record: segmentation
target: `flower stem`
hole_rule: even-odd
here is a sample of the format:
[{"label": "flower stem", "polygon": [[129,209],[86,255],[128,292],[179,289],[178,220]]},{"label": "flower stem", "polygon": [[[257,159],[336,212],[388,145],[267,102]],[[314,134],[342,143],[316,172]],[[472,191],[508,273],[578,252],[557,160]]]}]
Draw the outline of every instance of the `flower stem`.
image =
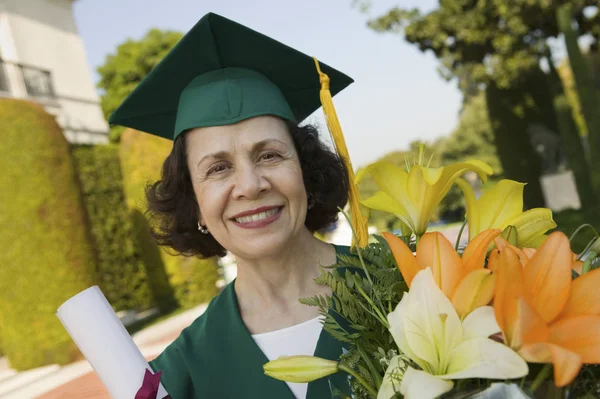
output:
[{"label": "flower stem", "polygon": [[467,223],[467,219],[465,217],[465,220],[462,225],[460,229],[456,240],[455,247],[455,251],[458,251],[459,246],[462,236],[464,230]]},{"label": "flower stem", "polygon": [[582,267],[582,275],[590,271],[591,265],[591,264],[597,256],[597,254],[593,251],[591,251],[590,250],[588,259],[585,261]]},{"label": "flower stem", "polygon": [[377,396],[377,391],[371,386],[369,384],[363,377],[350,367],[344,363],[340,363],[338,367],[338,369],[347,373],[353,377],[363,385],[367,391],[375,397]]},{"label": "flower stem", "polygon": [[591,229],[596,237],[597,239],[599,236],[599,235],[595,228],[592,225],[588,224],[584,224],[580,226],[579,226],[571,236],[570,235],[569,241],[572,241],[579,232],[585,228],[587,228]]},{"label": "flower stem", "polygon": [[386,317],[382,314],[380,309],[379,308],[362,288],[359,281],[354,276],[354,285],[359,292],[365,299],[377,314],[378,318],[386,328],[387,329],[389,329],[389,324],[387,321]]},{"label": "flower stem", "polygon": [[531,392],[535,392],[537,390],[544,380],[545,380],[550,376],[552,369],[552,365],[549,363],[544,365],[544,366],[537,375],[532,384],[530,387]]},{"label": "flower stem", "polygon": [[375,383],[376,390],[377,389],[379,389],[382,383],[382,377],[375,367],[369,356],[359,344],[357,343],[356,347],[359,352],[360,355],[367,365]]}]

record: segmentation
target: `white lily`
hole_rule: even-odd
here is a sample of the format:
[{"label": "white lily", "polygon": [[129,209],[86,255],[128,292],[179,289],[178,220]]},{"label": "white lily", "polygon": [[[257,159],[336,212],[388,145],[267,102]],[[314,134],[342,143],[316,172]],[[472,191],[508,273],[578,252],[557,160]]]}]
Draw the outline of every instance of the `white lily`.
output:
[{"label": "white lily", "polygon": [[[410,288],[394,311],[388,315],[390,331],[400,350],[419,366],[421,370],[408,367],[403,376],[399,373],[388,370],[378,393],[378,399],[388,399],[398,390],[407,399],[416,398],[420,399],[435,398],[452,389],[454,379],[478,378],[499,379],[512,379],[527,375],[528,367],[525,361],[513,350],[501,343],[492,340],[488,337],[500,331],[492,307],[486,306],[479,307],[467,315],[462,322],[451,302],[437,286],[434,281],[431,269],[427,267],[416,274]],[[398,368],[398,359],[392,359],[389,367]]]}]

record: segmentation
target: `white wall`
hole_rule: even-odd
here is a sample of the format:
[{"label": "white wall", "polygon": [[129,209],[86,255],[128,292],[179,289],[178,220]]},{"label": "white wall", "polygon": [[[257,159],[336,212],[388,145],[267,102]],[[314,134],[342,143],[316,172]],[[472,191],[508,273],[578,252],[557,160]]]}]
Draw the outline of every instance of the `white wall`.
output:
[{"label": "white wall", "polygon": [[[51,71],[53,88],[57,97],[56,101],[39,100],[50,113],[57,115],[57,122],[62,126],[69,141],[76,142],[107,142],[108,127],[101,110],[98,97],[90,73],[83,43],[77,33],[72,10],[72,0],[0,0],[0,29],[0,55],[4,60]],[[17,89],[12,94],[16,97],[25,97],[26,93]]]}]

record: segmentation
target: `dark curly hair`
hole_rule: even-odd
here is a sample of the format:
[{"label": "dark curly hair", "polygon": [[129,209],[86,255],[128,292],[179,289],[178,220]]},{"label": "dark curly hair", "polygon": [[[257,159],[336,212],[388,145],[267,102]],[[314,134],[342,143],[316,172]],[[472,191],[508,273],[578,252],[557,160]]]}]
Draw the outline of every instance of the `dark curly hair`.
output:
[{"label": "dark curly hair", "polygon": [[[224,256],[226,251],[211,234],[203,234],[196,228],[200,213],[186,160],[186,134],[182,134],[175,140],[172,151],[163,163],[161,179],[145,188],[148,205],[146,215],[150,221],[152,235],[159,245],[168,247],[180,255],[204,257]],[[342,208],[348,200],[349,177],[342,160],[319,140],[317,129],[311,125],[299,126],[290,122],[286,123],[299,157],[305,188],[310,206],[306,214],[305,226],[312,232],[322,229],[337,220],[338,207]]]}]

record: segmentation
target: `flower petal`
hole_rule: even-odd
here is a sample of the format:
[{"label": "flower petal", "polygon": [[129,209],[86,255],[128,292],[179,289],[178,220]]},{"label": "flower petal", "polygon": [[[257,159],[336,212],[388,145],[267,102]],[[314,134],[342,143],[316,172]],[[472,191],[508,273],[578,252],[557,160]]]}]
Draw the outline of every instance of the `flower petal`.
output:
[{"label": "flower petal", "polygon": [[582,365],[581,357],[577,354],[569,350],[554,344],[548,343],[533,344],[525,345],[519,350],[519,354],[526,360],[533,363],[553,363],[554,373],[554,379],[556,386],[561,387],[570,383],[577,375]]},{"label": "flower petal", "polygon": [[578,316],[570,318],[558,320],[550,326],[550,341],[553,343],[580,355],[583,363],[587,363],[596,364],[600,363],[600,316]]},{"label": "flower petal", "polygon": [[560,315],[560,318],[572,317],[582,315],[600,315],[600,269],[596,269],[579,277],[572,281],[570,296]]},{"label": "flower petal", "polygon": [[489,306],[482,306],[473,311],[464,319],[462,324],[463,330],[463,339],[465,340],[475,338],[487,338],[501,331],[496,321],[493,307]]},{"label": "flower petal", "polygon": [[494,295],[495,287],[495,281],[496,277],[491,270],[482,268],[474,270],[467,274],[459,283],[452,297],[452,303],[460,317],[463,318],[476,308],[489,304]]},{"label": "flower petal", "polygon": [[310,382],[315,380],[338,372],[338,362],[312,356],[296,355],[298,356],[287,356],[276,359],[266,363],[263,367],[265,375],[283,381],[299,383]]},{"label": "flower petal", "polygon": [[462,255],[462,257],[465,273],[468,273],[473,270],[483,268],[486,255],[491,243],[502,231],[498,229],[489,229],[480,233],[469,242]]},{"label": "flower petal", "polygon": [[547,343],[535,343],[533,344],[526,344],[521,347],[518,352],[527,362],[534,363],[551,363],[552,359],[552,356],[549,344]]},{"label": "flower petal", "polygon": [[394,215],[404,222],[410,225],[412,224],[410,213],[402,204],[383,191],[378,191],[372,196],[366,199],[360,201],[360,204],[367,208],[386,212]]},{"label": "flower petal", "polygon": [[[415,234],[421,235],[427,230],[427,226],[435,209],[443,197],[438,191],[435,186],[430,185],[427,181],[425,176],[429,168],[425,168],[415,164],[410,170],[407,181],[408,197],[411,203],[417,205],[415,206],[417,213],[414,220],[415,226]],[[435,170],[431,170],[432,174],[436,174]]]},{"label": "flower petal", "polygon": [[457,185],[461,190],[465,201],[467,221],[468,223],[469,238],[472,239],[481,232],[480,224],[481,226],[480,217],[480,209],[476,198],[473,190],[470,184],[466,181],[460,178],[455,181]]},{"label": "flower petal", "polygon": [[519,258],[522,265],[524,265],[529,261],[530,257],[524,251],[517,247],[511,244],[506,240],[502,237],[500,236],[495,238],[495,243],[496,247],[498,250],[502,250],[507,247],[512,249],[517,255]]},{"label": "flower petal", "polygon": [[561,312],[569,297],[571,282],[571,276],[572,254],[568,238],[561,232],[556,232],[551,234],[525,266],[524,271],[525,282],[529,292],[530,303],[546,322],[550,322]]},{"label": "flower petal", "polygon": [[360,175],[361,179],[366,173],[370,174],[378,187],[389,195],[395,199],[406,194],[406,183],[408,176],[407,172],[393,163],[388,161],[378,161],[369,165],[362,170]]},{"label": "flower petal", "polygon": [[444,197],[450,189],[452,185],[460,176],[469,171],[475,172],[483,183],[487,182],[487,177],[493,173],[492,168],[484,162],[477,160],[467,160],[467,161],[451,164],[443,167],[442,175],[436,185],[442,186],[438,188]]},{"label": "flower petal", "polygon": [[506,225],[512,225],[516,227],[518,232],[518,247],[535,247],[536,240],[545,233],[557,226],[553,219],[551,210],[547,208],[534,208],[515,216],[506,222]]},{"label": "flower petal", "polygon": [[440,351],[439,348],[453,348],[462,340],[462,329],[460,320],[450,301],[435,284],[430,267],[418,272],[413,281],[408,296],[408,304],[404,318],[404,330],[408,344],[415,355],[429,363],[430,369],[423,367],[428,372],[439,373],[442,367],[447,361],[448,351]]},{"label": "flower petal", "polygon": [[408,343],[405,325],[405,319],[408,315],[409,311],[409,293],[407,292],[394,310],[394,311],[388,314],[387,319],[390,326],[389,330],[395,342],[402,353],[403,353],[420,366],[421,368],[426,369],[429,367],[427,363],[413,352]]},{"label": "flower petal", "polygon": [[554,372],[554,379],[556,387],[563,387],[571,383],[579,373],[582,365],[581,357],[575,353],[559,346],[550,344],[549,346],[551,353]]},{"label": "flower petal", "polygon": [[390,363],[387,368],[380,387],[378,392],[377,399],[389,399],[393,397],[396,393],[400,391],[400,387],[404,374],[404,370],[400,367],[401,357],[399,356],[394,356],[390,361]]},{"label": "flower petal", "polygon": [[382,235],[390,247],[400,271],[409,288],[410,287],[414,276],[422,269],[410,248],[398,237],[385,231]]},{"label": "flower petal", "polygon": [[449,299],[452,295],[457,285],[462,278],[464,273],[461,259],[452,245],[444,235],[438,232],[432,232],[423,235],[417,247],[417,261],[423,267],[431,267],[435,281],[438,286]]},{"label": "flower petal", "polygon": [[448,367],[448,374],[439,377],[446,379],[487,378],[496,379],[509,379],[522,377],[528,374],[528,367],[525,361],[514,351],[503,344],[499,343],[487,338],[475,338],[464,342],[453,349],[451,360]]},{"label": "flower petal", "polygon": [[404,375],[399,392],[404,396],[405,399],[434,399],[451,390],[452,390],[454,383],[437,377],[426,372],[408,367]]},{"label": "flower petal", "polygon": [[480,229],[498,228],[503,229],[510,224],[508,221],[516,215],[521,214],[523,210],[523,189],[525,184],[511,180],[503,179],[482,194],[478,201],[479,209],[481,210]]},{"label": "flower petal", "polygon": [[550,331],[548,325],[529,303],[526,298],[522,297],[517,299],[517,309],[519,320],[519,332],[522,345],[533,343],[548,342],[550,335]]},{"label": "flower petal", "polygon": [[496,272],[496,284],[494,304],[495,315],[498,323],[504,334],[505,340],[508,345],[516,350],[520,345],[520,321],[517,303],[517,299],[525,295],[524,274],[522,266],[516,253],[509,247],[508,247],[499,252],[497,256],[490,257],[490,268]]}]

